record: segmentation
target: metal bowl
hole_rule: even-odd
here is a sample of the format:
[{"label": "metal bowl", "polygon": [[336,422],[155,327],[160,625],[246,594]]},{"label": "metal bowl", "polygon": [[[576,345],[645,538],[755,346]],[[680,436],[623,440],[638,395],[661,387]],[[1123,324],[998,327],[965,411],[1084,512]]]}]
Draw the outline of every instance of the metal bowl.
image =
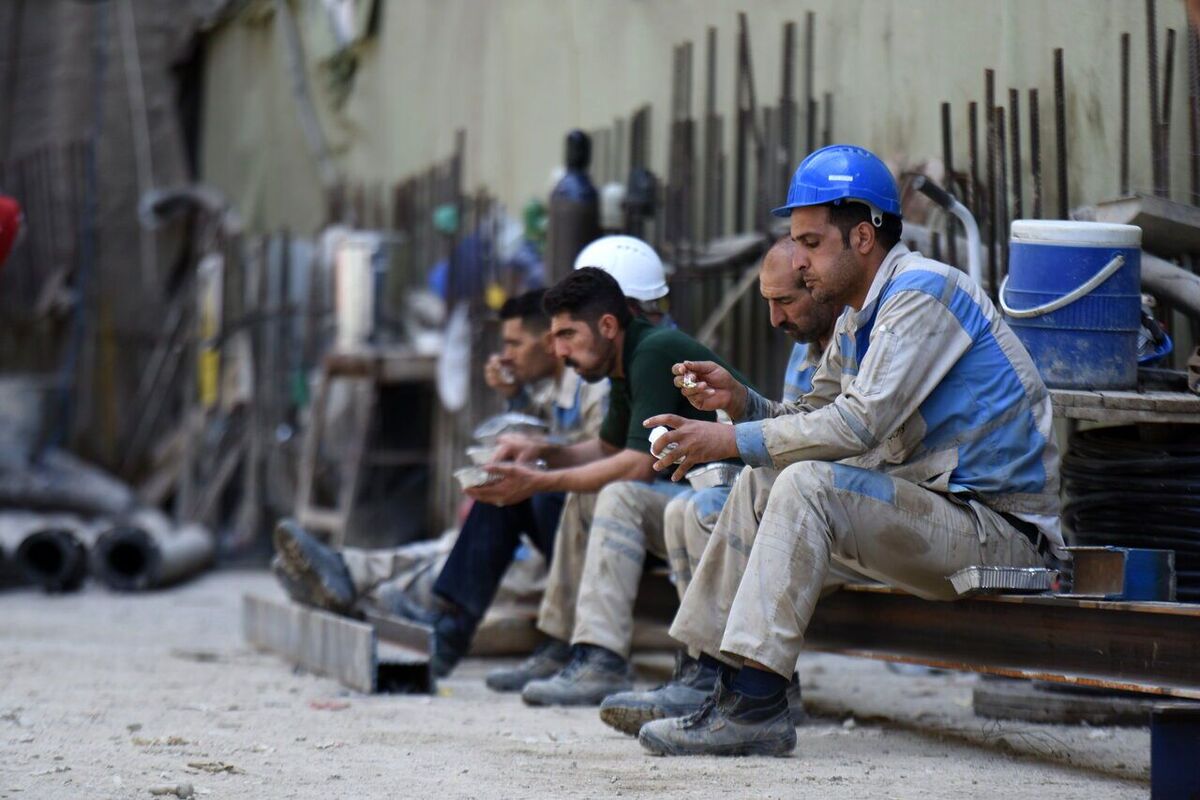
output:
[{"label": "metal bowl", "polygon": [[703,465],[692,469],[685,476],[695,491],[722,486],[732,486],[742,469],[741,465],[722,462],[716,462]]}]

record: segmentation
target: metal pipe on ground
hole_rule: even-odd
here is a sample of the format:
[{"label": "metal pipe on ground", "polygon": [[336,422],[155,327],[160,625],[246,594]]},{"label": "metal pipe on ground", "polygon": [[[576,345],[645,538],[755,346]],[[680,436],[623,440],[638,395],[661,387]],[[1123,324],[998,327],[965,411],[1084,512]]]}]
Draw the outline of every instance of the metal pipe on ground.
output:
[{"label": "metal pipe on ground", "polygon": [[25,581],[49,592],[67,592],[79,589],[87,573],[87,548],[94,540],[100,525],[70,514],[46,514],[23,510],[0,512],[0,548],[8,555],[11,569]]},{"label": "metal pipe on ground", "polygon": [[96,578],[112,589],[122,591],[140,591],[168,586],[188,578],[207,568],[212,563],[215,553],[215,544],[212,534],[203,526],[190,522],[176,528],[162,513],[155,511],[140,511],[102,534],[98,539],[92,553],[92,568]]},{"label": "metal pipe on ground", "polygon": [[70,512],[88,516],[114,516],[126,513],[135,506],[135,495],[128,486],[101,469],[87,463],[64,451],[47,450],[38,462],[15,469],[0,469],[0,508]]}]

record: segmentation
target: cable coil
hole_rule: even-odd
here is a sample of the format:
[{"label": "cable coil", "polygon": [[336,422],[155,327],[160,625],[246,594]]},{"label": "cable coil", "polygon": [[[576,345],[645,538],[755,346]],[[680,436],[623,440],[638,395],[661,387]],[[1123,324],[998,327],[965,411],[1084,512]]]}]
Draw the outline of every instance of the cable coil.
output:
[{"label": "cable coil", "polygon": [[1143,442],[1135,425],[1081,431],[1073,435],[1061,468],[1067,498],[1062,517],[1072,545],[1117,546],[1174,550],[1177,576],[1177,597],[1181,600],[1200,600],[1200,428],[1186,428],[1170,442]]}]

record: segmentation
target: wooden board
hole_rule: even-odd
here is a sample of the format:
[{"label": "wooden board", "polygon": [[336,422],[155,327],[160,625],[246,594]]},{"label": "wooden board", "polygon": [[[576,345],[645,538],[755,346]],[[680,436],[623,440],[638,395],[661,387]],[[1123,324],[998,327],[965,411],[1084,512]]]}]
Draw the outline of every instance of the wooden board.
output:
[{"label": "wooden board", "polygon": [[377,643],[374,629],[368,624],[296,604],[247,595],[243,599],[243,630],[246,640],[255,647],[275,653],[313,673],[333,678],[348,687],[364,693],[373,693],[377,686]]},{"label": "wooden board", "polygon": [[1200,396],[1184,392],[1088,391],[1084,390],[1050,389],[1054,415],[1064,418],[1112,423],[1181,423],[1200,424]]}]

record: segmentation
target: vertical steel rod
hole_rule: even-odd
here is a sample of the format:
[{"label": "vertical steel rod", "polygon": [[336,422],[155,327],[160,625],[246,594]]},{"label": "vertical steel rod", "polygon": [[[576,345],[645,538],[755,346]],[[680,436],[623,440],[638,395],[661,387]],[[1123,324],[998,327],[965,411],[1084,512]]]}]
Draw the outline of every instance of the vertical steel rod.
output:
[{"label": "vertical steel rod", "polygon": [[997,142],[995,92],[995,74],[993,69],[985,69],[985,113],[987,146],[986,159],[986,172],[987,184],[984,194],[986,201],[986,236],[988,259],[988,287],[993,293],[997,285],[998,257],[997,253],[996,210],[997,199],[996,192],[996,164]]},{"label": "vertical steel rod", "polygon": [[[944,101],[941,105],[942,155],[945,172],[945,188],[956,195],[954,173],[952,145],[951,103]],[[951,214],[944,214],[948,257],[951,264],[958,266],[956,241],[957,237],[957,231],[956,218]]]},{"label": "vertical steel rod", "polygon": [[1020,137],[1019,91],[1013,87],[1009,89],[1009,111],[1011,162],[1011,174],[1010,183],[1013,201],[1012,209],[1013,219],[1022,219],[1024,214],[1023,202]]},{"label": "vertical steel rod", "polygon": [[1152,178],[1153,191],[1157,195],[1161,195],[1162,179],[1160,172],[1159,147],[1160,143],[1159,126],[1161,121],[1157,80],[1158,70],[1156,25],[1156,0],[1145,0],[1146,21],[1149,102],[1150,114],[1149,118]]},{"label": "vertical steel rod", "polygon": [[1028,95],[1030,122],[1030,155],[1032,184],[1031,193],[1032,211],[1031,215],[1033,219],[1041,219],[1043,215],[1043,197],[1042,164],[1040,142],[1040,119],[1038,89],[1030,88]]},{"label": "vertical steel rod", "polygon": [[814,92],[815,36],[815,12],[807,11],[805,17],[805,91],[806,137],[807,153],[812,152],[816,147],[817,126],[816,113],[816,102]]},{"label": "vertical steel rod", "polygon": [[972,100],[968,105],[968,138],[969,160],[968,200],[972,213],[976,218],[980,218],[978,151],[978,103]]},{"label": "vertical steel rod", "polygon": [[1162,179],[1162,195],[1165,197],[1170,195],[1170,165],[1169,161],[1170,147],[1170,136],[1174,67],[1175,57],[1176,31],[1173,27],[1167,30],[1162,99],[1162,117],[1160,127],[1159,154]]},{"label": "vertical steel rod", "polygon": [[1054,52],[1055,114],[1056,133],[1057,183],[1059,219],[1069,219],[1068,175],[1068,162],[1065,109],[1065,90],[1063,56],[1063,48],[1056,48]]},{"label": "vertical steel rod", "polygon": [[1122,197],[1130,194],[1130,143],[1129,139],[1130,129],[1130,34],[1126,32],[1121,34],[1120,41],[1120,133],[1119,156],[1119,192]]}]

